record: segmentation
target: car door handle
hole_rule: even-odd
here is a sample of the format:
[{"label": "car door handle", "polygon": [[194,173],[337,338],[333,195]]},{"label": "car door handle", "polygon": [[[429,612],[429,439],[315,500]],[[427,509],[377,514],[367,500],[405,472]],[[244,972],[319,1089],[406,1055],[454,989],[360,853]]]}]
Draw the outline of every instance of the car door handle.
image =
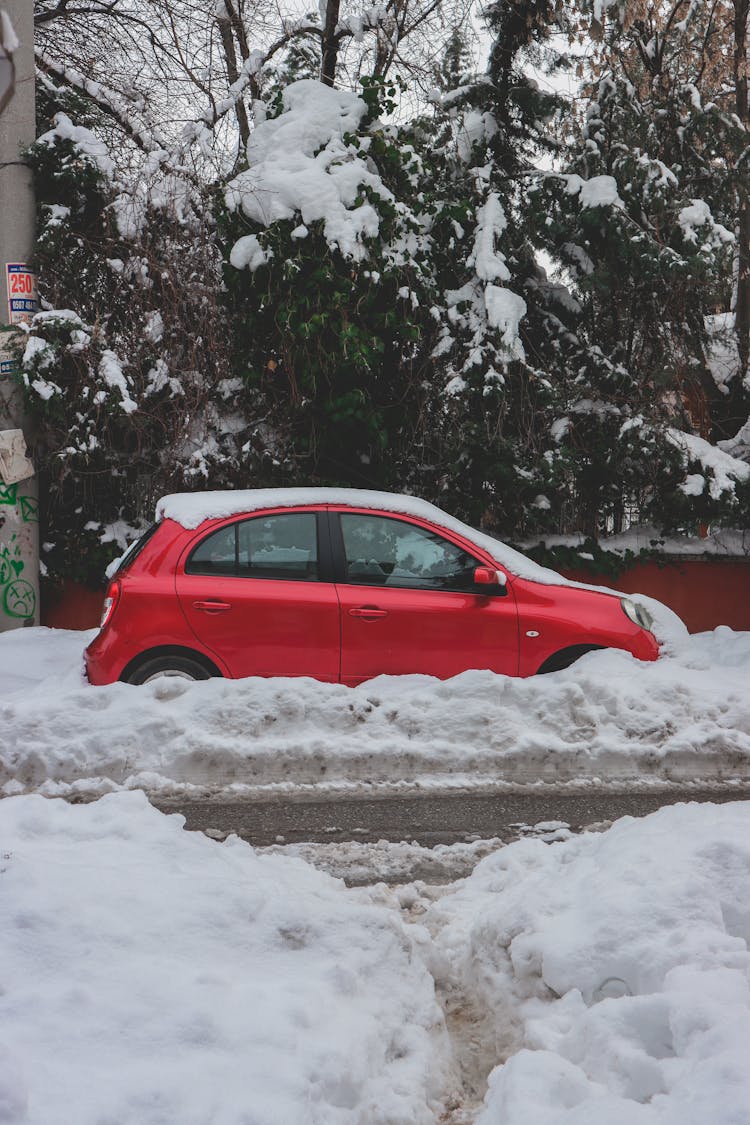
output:
[{"label": "car door handle", "polygon": [[372,620],[387,616],[387,611],[374,606],[361,606],[349,610],[349,616],[360,618],[367,620]]},{"label": "car door handle", "polygon": [[211,613],[225,612],[232,608],[231,603],[220,601],[213,601],[209,600],[203,601],[193,601],[193,608],[203,611]]}]

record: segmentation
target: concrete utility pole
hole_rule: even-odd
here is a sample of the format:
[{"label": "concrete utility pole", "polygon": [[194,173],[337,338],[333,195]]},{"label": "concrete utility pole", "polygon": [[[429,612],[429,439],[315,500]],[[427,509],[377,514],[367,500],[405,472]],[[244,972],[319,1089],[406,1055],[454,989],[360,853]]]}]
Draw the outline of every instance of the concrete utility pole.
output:
[{"label": "concrete utility pole", "polygon": [[31,172],[22,161],[21,151],[35,140],[35,88],[33,0],[0,0],[0,632],[26,625],[39,624],[39,572],[38,485],[33,466],[25,456],[24,432],[27,428],[20,378],[10,345],[19,341],[18,325],[29,322],[37,309],[36,283],[29,264],[33,253],[35,229],[35,205]]}]

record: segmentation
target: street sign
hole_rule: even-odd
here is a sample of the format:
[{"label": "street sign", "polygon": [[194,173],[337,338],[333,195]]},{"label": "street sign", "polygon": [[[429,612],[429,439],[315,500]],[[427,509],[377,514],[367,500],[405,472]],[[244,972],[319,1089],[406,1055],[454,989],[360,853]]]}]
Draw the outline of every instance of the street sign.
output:
[{"label": "street sign", "polygon": [[18,333],[0,333],[0,384],[4,381],[17,374],[19,370],[18,362],[12,357],[9,345],[16,340]]},{"label": "street sign", "polygon": [[8,321],[9,325],[30,324],[38,307],[36,276],[29,269],[25,263],[6,263],[6,276],[9,314]]}]

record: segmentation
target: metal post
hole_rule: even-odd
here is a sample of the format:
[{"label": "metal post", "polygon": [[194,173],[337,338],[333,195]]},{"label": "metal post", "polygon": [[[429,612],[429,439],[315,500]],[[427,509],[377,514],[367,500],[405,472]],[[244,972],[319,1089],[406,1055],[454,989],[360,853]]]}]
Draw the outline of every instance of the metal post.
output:
[{"label": "metal post", "polygon": [[[31,172],[22,161],[21,151],[35,140],[35,77],[33,43],[33,0],[0,0],[0,8],[7,15],[1,26],[14,29],[10,39],[13,80],[0,109],[0,632],[21,626],[39,624],[39,573],[38,484],[31,465],[24,458],[24,442],[18,431],[28,432],[20,379],[11,346],[19,341],[18,324],[30,321],[37,307],[36,286],[30,267],[35,235],[35,205]],[[10,73],[7,50],[5,72]]]}]

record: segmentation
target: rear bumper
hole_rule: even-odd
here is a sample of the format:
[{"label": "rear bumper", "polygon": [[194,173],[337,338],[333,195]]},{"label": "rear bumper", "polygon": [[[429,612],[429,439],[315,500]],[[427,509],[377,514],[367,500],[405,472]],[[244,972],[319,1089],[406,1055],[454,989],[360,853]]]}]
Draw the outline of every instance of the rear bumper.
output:
[{"label": "rear bumper", "polygon": [[118,672],[113,669],[111,659],[106,659],[106,645],[102,645],[102,635],[100,632],[84,651],[84,665],[87,678],[92,685],[99,686],[115,682],[119,677]]}]

